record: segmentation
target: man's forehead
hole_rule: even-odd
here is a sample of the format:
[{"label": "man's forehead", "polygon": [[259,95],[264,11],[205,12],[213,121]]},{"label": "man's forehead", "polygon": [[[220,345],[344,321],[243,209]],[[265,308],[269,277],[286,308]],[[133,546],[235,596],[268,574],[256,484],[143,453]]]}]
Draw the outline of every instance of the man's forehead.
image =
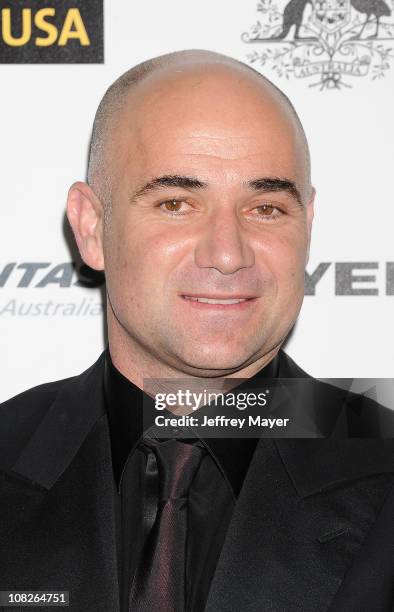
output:
[{"label": "man's forehead", "polygon": [[297,133],[294,121],[290,115],[275,98],[250,85],[250,77],[242,83],[234,72],[204,71],[181,73],[172,72],[170,76],[156,75],[148,83],[144,82],[127,96],[113,136],[115,142],[119,137],[125,146],[138,149],[140,153],[155,148],[165,147],[167,153],[174,149],[180,154],[218,155],[224,158],[237,158],[247,155],[258,154],[262,147],[271,145],[272,149],[293,148]]},{"label": "man's forehead", "polygon": [[142,175],[178,174],[198,176],[208,183],[225,184],[237,183],[249,177],[264,175],[290,175],[294,177],[298,174],[300,156],[296,156],[296,149],[288,147],[285,152],[268,141],[245,139],[215,139],[201,137],[193,139],[185,138],[176,138],[170,143],[159,140],[155,141],[150,144],[148,140],[141,140],[137,148],[134,143],[129,147],[124,149],[125,170],[131,179]]},{"label": "man's forehead", "polygon": [[195,121],[224,120],[228,123],[235,120],[240,130],[250,127],[251,120],[258,116],[267,122],[282,122],[294,127],[294,116],[275,88],[264,79],[244,69],[224,64],[189,64],[181,67],[169,66],[162,70],[155,70],[129,91],[124,101],[123,110],[119,119],[135,125],[147,127],[156,125],[164,121],[177,122],[191,117]]},{"label": "man's forehead", "polygon": [[120,141],[116,144],[117,155],[112,158],[135,176],[148,173],[154,175],[163,174],[194,173],[214,181],[227,183],[256,174],[295,175],[297,166],[302,158],[294,131],[284,124],[274,124],[265,117],[258,121],[256,117],[248,122],[242,123],[242,114],[238,121],[214,115],[208,109],[205,113],[189,111],[173,116],[160,117],[155,122],[147,115],[145,120],[139,121],[133,118],[128,125],[119,130]]}]

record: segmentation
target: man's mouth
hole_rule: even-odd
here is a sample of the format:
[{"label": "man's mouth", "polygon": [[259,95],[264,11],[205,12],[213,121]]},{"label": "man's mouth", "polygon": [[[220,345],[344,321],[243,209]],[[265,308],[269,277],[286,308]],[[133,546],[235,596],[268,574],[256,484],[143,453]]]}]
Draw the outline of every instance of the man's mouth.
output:
[{"label": "man's mouth", "polygon": [[255,298],[251,296],[249,297],[239,296],[229,297],[215,296],[215,297],[187,295],[182,295],[183,299],[195,302],[216,305],[230,305],[239,304],[250,301],[254,300]]},{"label": "man's mouth", "polygon": [[246,301],[246,297],[245,299],[221,299],[207,298],[203,297],[199,298],[190,296],[184,296],[185,299],[195,301],[202,303],[217,304],[233,304],[240,303]]}]

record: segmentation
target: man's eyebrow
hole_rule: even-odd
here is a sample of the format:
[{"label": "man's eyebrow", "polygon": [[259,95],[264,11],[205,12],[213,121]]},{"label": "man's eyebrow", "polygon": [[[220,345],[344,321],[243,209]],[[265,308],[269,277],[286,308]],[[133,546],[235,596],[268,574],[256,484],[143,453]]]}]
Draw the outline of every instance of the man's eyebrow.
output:
[{"label": "man's eyebrow", "polygon": [[265,177],[261,178],[255,179],[247,183],[247,186],[252,189],[257,191],[268,192],[277,192],[282,191],[286,192],[290,195],[297,201],[300,206],[303,206],[301,195],[299,191],[294,182],[288,179],[283,179],[275,177]]},{"label": "man's eyebrow", "polygon": [[[179,175],[164,175],[153,178],[146,183],[130,196],[129,200],[132,201],[141,197],[148,193],[164,187],[175,187],[190,190],[206,188],[208,184],[195,177]],[[275,192],[284,191],[290,194],[298,203],[301,207],[303,205],[300,193],[293,181],[286,179],[275,177],[262,177],[245,183],[245,186],[256,191],[267,192]]]},{"label": "man's eyebrow", "polygon": [[163,187],[174,187],[186,189],[199,189],[207,187],[207,183],[203,182],[197,178],[193,177],[178,175],[164,175],[162,176],[156,177],[145,184],[129,197],[130,201],[141,197],[150,192]]}]

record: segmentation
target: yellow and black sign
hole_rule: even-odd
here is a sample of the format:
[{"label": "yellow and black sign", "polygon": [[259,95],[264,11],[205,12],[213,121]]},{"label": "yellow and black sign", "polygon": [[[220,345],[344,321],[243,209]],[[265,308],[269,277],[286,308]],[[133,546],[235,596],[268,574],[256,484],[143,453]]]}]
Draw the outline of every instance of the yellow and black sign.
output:
[{"label": "yellow and black sign", "polygon": [[103,0],[0,0],[0,63],[103,63],[104,59],[103,42]]}]

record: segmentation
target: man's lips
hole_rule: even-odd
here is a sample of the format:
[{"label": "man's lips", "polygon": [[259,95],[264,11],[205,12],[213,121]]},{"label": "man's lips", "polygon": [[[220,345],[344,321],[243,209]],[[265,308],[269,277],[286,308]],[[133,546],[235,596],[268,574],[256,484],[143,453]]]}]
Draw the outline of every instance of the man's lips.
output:
[{"label": "man's lips", "polygon": [[234,294],[230,295],[218,294],[211,295],[203,294],[182,294],[181,297],[192,305],[200,307],[218,307],[225,308],[246,306],[255,301],[258,297],[244,294]]}]

